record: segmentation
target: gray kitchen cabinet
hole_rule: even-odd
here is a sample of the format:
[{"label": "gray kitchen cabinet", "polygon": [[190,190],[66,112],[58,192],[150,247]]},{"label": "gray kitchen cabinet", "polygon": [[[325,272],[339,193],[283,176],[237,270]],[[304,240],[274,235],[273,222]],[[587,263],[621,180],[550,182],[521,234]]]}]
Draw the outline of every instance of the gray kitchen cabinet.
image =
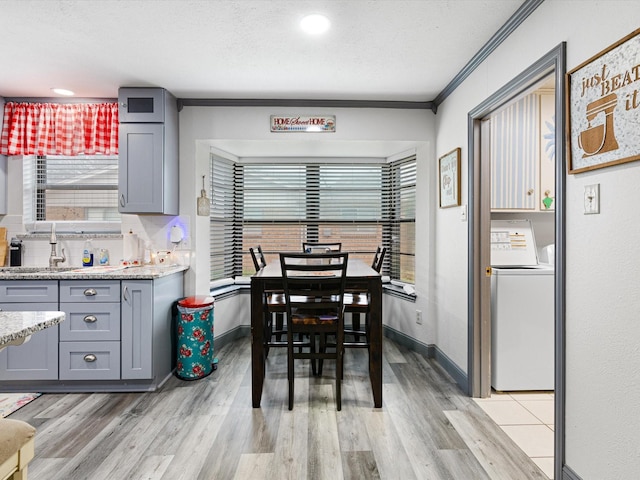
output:
[{"label": "gray kitchen cabinet", "polygon": [[131,87],[121,87],[118,92],[118,101],[119,123],[161,123],[165,122],[165,105],[167,101],[175,100],[165,89],[159,88]]},{"label": "gray kitchen cabinet", "polygon": [[[178,191],[179,187],[178,162],[178,119],[176,99],[168,92],[163,89],[148,89],[120,88],[120,97],[126,92],[139,90],[159,94],[159,99],[149,98],[152,104],[162,101],[162,107],[153,107],[153,112],[134,112],[130,114],[121,111],[123,101],[119,108],[121,122],[119,128],[119,209],[120,213],[178,215]],[[133,101],[130,94],[127,105]],[[143,121],[147,117],[155,120]]]},{"label": "gray kitchen cabinet", "polygon": [[62,280],[60,284],[60,310],[66,313],[65,321],[60,324],[59,373],[59,380],[120,380],[120,280]]},{"label": "gray kitchen cabinet", "polygon": [[[58,380],[58,326],[47,328],[32,335],[28,342],[18,346],[10,346],[0,352],[0,380],[4,381],[13,380]],[[58,311],[58,282],[46,280],[27,280],[23,281],[8,280],[0,282],[0,308],[5,311]]]},{"label": "gray kitchen cabinet", "polygon": [[50,392],[147,391],[154,390],[171,376],[175,363],[175,346],[172,340],[176,303],[184,295],[183,274],[179,272],[153,278],[121,278],[99,279],[89,278],[46,280],[0,280],[0,308],[10,311],[64,311],[65,319],[59,326],[48,328],[33,335],[30,341],[18,346],[12,346],[0,351],[0,380],[5,391],[19,392],[28,391]]},{"label": "gray kitchen cabinet", "polygon": [[152,355],[153,341],[151,334],[153,330],[153,289],[151,281],[141,280],[128,280],[122,282],[122,303],[121,307],[122,321],[122,379],[145,379],[152,377]]},{"label": "gray kitchen cabinet", "polygon": [[137,379],[153,379],[154,383],[163,381],[171,373],[173,360],[172,330],[174,321],[173,316],[174,303],[183,296],[183,275],[173,275],[153,280],[122,280],[121,334],[122,370],[121,376],[122,380]]}]

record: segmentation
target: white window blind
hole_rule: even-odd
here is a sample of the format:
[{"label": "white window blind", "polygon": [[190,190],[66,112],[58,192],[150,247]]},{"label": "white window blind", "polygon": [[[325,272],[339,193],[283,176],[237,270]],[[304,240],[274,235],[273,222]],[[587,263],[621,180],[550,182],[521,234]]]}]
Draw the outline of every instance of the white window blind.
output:
[{"label": "white window blind", "polygon": [[104,231],[119,230],[120,216],[118,209],[118,156],[97,155],[93,156],[82,155],[73,157],[51,156],[32,156],[24,157],[23,174],[24,207],[25,223],[33,225],[39,222],[55,222],[59,231]]},{"label": "white window blind", "polygon": [[236,181],[234,175],[234,162],[220,157],[212,156],[210,178],[211,205],[210,214],[210,273],[211,279],[231,278],[237,275],[235,265],[236,250],[237,242],[236,238],[235,189]]},{"label": "white window blind", "polygon": [[[255,271],[249,253],[249,247],[260,245],[268,261],[275,260],[280,251],[301,251],[303,241],[341,242],[343,250],[349,252],[352,258],[360,258],[370,264],[377,246],[384,245],[390,250],[393,246],[392,240],[402,234],[407,235],[411,228],[400,232],[399,220],[394,220],[401,205],[406,211],[409,202],[395,199],[394,188],[402,183],[395,177],[405,171],[388,164],[333,163],[241,164],[212,155],[211,170],[212,175],[211,252],[212,280],[239,275],[250,275]],[[396,248],[404,248],[394,257],[388,254],[387,259],[413,259],[413,249],[398,240]],[[402,221],[409,224],[409,213],[415,218],[415,199],[413,206]],[[385,262],[385,272],[393,271],[390,260]],[[415,161],[414,157],[414,179],[412,191],[415,197]]]},{"label": "white window blind", "polygon": [[390,165],[390,185],[392,205],[390,209],[392,213],[390,221],[391,235],[390,264],[390,277],[409,283],[415,283],[415,226],[416,204],[416,157],[406,159],[395,162]]}]

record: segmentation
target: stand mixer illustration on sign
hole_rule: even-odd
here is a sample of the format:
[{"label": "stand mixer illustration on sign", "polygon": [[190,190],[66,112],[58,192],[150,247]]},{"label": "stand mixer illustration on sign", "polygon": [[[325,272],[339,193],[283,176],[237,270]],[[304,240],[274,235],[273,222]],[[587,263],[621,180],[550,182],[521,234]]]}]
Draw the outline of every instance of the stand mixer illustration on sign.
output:
[{"label": "stand mixer illustration on sign", "polygon": [[[578,138],[578,143],[580,147],[584,152],[583,158],[599,154],[618,149],[619,146],[615,137],[614,127],[613,112],[617,103],[617,95],[613,93],[587,104],[586,116],[589,123],[587,129],[581,132]],[[592,126],[591,123],[600,113],[604,113],[605,117],[603,123]]]}]

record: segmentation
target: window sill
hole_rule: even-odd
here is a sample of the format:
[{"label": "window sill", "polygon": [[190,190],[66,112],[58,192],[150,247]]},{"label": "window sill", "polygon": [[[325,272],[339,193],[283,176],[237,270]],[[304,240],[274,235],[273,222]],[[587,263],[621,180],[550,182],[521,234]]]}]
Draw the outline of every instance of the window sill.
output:
[{"label": "window sill", "polygon": [[383,292],[386,294],[391,295],[395,297],[415,303],[417,297],[415,292],[410,294],[406,292],[404,287],[396,284],[389,283],[387,284],[383,284]]},{"label": "window sill", "polygon": [[[239,294],[244,293],[250,293],[250,284],[243,281],[234,284],[232,280],[221,282],[212,282],[210,289],[210,295],[219,300]],[[416,293],[408,294],[402,286],[389,283],[385,283],[383,286],[383,293],[408,301],[415,303],[416,299]]]}]

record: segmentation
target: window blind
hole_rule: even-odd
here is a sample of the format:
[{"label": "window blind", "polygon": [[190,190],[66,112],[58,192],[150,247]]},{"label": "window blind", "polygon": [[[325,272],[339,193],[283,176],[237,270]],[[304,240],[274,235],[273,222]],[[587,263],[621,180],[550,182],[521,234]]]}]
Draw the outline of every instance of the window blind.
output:
[{"label": "window blind", "polygon": [[25,214],[27,221],[86,222],[120,222],[120,216],[118,209],[118,157],[101,155],[92,156],[81,155],[72,157],[54,156],[32,156],[24,158]]},{"label": "window blind", "polygon": [[[241,164],[212,155],[212,175],[211,252],[212,280],[239,275],[250,275],[255,272],[248,250],[260,244],[268,262],[276,259],[279,251],[301,251],[303,241],[342,242],[343,251],[348,251],[352,258],[360,258],[370,264],[376,249],[380,244],[392,249],[394,237],[398,240],[396,248],[402,248],[395,257],[405,262],[413,260],[413,240],[400,242],[400,235],[411,234],[412,228],[395,228],[397,215],[404,210],[406,214],[402,222],[408,224],[415,221],[415,200],[410,201],[407,197],[412,191],[415,197],[415,159],[412,188],[405,189],[404,200],[394,191],[401,185],[406,186],[407,167],[400,168],[386,163],[331,163]],[[385,262],[385,271],[392,269],[390,260]]]},{"label": "window blind", "polygon": [[392,213],[390,217],[390,241],[391,247],[387,254],[390,258],[390,269],[389,273],[391,277],[408,283],[415,283],[415,226],[416,204],[416,175],[417,171],[416,158],[412,157],[392,163],[389,171],[390,187],[390,200],[392,205],[389,209]]},{"label": "window blind", "polygon": [[236,184],[234,162],[220,157],[212,156],[210,180],[211,203],[210,216],[210,275],[212,280],[233,277],[241,274],[236,267],[236,250],[238,243],[237,237],[241,227],[236,228],[236,207],[235,188]]}]

